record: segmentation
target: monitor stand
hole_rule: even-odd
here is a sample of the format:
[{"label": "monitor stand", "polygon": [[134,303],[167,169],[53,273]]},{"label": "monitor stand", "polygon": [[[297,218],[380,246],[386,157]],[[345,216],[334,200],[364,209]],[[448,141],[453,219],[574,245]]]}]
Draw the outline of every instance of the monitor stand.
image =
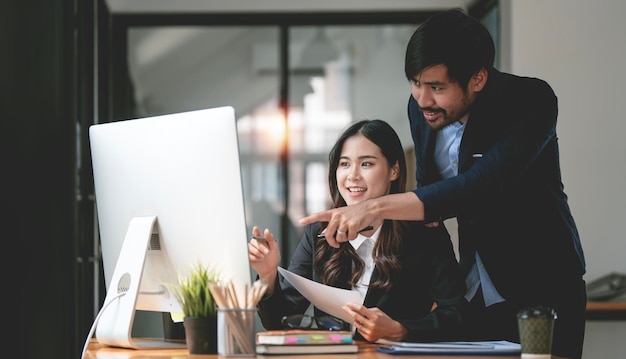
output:
[{"label": "monitor stand", "polygon": [[185,348],[186,344],[182,341],[169,341],[162,339],[132,338],[131,336],[139,288],[147,252],[148,245],[157,220],[157,216],[148,216],[144,217],[135,217],[130,221],[106,296],[103,306],[98,316],[96,326],[96,336],[99,343],[110,346],[138,349],[156,349]]}]

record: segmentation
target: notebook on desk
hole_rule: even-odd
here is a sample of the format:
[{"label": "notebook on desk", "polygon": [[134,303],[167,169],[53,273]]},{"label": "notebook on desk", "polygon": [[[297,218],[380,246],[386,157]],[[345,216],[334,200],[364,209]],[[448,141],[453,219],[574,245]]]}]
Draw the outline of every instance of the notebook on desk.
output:
[{"label": "notebook on desk", "polygon": [[347,353],[354,353],[358,352],[358,346],[352,338],[352,333],[348,331],[306,330],[289,329],[287,330],[273,330],[256,333],[256,350],[257,354],[324,354]]},{"label": "notebook on desk", "polygon": [[358,346],[355,342],[351,344],[325,344],[303,345],[256,345],[256,353],[260,355],[265,354],[329,354],[352,353],[358,353]]},{"label": "notebook on desk", "polygon": [[375,350],[383,353],[392,354],[474,354],[487,355],[520,354],[521,350],[520,344],[507,341],[490,341],[468,342],[445,342],[423,343],[395,342],[380,339],[377,343],[382,345]]},{"label": "notebook on desk", "polygon": [[256,335],[256,344],[283,345],[310,345],[333,344],[352,344],[354,341],[352,337],[352,333],[349,331],[312,330],[311,330],[288,329],[286,330],[273,330],[258,332]]}]

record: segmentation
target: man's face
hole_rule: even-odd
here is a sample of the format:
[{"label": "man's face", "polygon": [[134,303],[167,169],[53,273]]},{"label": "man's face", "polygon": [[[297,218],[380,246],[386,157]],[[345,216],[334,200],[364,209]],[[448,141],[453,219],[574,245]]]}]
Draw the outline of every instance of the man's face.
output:
[{"label": "man's face", "polygon": [[435,130],[439,130],[452,123],[458,121],[463,123],[467,120],[470,107],[476,96],[476,88],[474,85],[475,78],[470,79],[467,90],[465,92],[458,82],[454,82],[449,79],[446,65],[436,65],[431,67],[426,68],[411,81],[411,91],[412,95],[417,102],[423,114],[428,125]]}]

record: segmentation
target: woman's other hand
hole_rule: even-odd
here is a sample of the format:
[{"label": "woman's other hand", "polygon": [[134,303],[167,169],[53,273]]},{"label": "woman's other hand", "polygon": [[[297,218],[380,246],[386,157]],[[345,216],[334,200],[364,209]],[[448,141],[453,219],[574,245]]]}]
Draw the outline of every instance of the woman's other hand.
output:
[{"label": "woman's other hand", "polygon": [[261,280],[265,281],[269,285],[265,295],[272,294],[275,281],[277,274],[277,269],[281,259],[279,246],[272,233],[266,228],[262,234],[257,226],[254,226],[252,232],[252,238],[248,243],[249,261],[252,268],[258,273]]},{"label": "woman's other hand", "polygon": [[401,341],[406,337],[408,330],[404,325],[394,320],[385,313],[376,307],[368,308],[360,304],[352,303],[347,303],[343,308],[354,320],[353,324],[358,332],[362,335],[364,339],[370,342],[374,342],[380,339],[384,339],[392,341]]}]

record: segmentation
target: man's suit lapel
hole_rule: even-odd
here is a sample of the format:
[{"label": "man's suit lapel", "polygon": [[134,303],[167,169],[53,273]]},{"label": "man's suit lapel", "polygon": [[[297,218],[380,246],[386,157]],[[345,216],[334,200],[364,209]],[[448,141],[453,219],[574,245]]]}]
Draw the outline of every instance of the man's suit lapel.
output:
[{"label": "man's suit lapel", "polygon": [[480,94],[471,108],[469,118],[461,142],[459,150],[459,173],[465,172],[478,160],[485,154],[483,152],[487,150],[486,145],[491,142],[497,127],[497,118],[490,114],[493,112],[493,102],[498,103],[498,100],[494,98],[500,89],[499,72],[495,71],[490,72],[488,83]]},{"label": "man's suit lapel", "polygon": [[462,137],[461,142],[459,148],[459,173],[463,172],[470,168],[472,163],[476,160],[476,156],[481,156],[483,153],[473,153],[472,148],[474,148],[472,141],[476,138],[472,134],[474,126],[473,127],[472,121],[468,121]]},{"label": "man's suit lapel", "polygon": [[459,149],[459,173],[465,172],[478,160],[484,155],[484,150],[485,134],[489,133],[489,129],[483,128],[485,125],[485,119],[483,115],[481,115],[479,109],[472,109],[462,137]]},{"label": "man's suit lapel", "polygon": [[436,139],[436,131],[431,130],[430,127],[426,126],[426,130],[424,132],[424,139],[422,142],[422,149],[421,153],[425,154],[423,159],[423,163],[424,175],[426,179],[426,184],[434,183],[442,179],[440,175],[434,159],[434,155]]}]

